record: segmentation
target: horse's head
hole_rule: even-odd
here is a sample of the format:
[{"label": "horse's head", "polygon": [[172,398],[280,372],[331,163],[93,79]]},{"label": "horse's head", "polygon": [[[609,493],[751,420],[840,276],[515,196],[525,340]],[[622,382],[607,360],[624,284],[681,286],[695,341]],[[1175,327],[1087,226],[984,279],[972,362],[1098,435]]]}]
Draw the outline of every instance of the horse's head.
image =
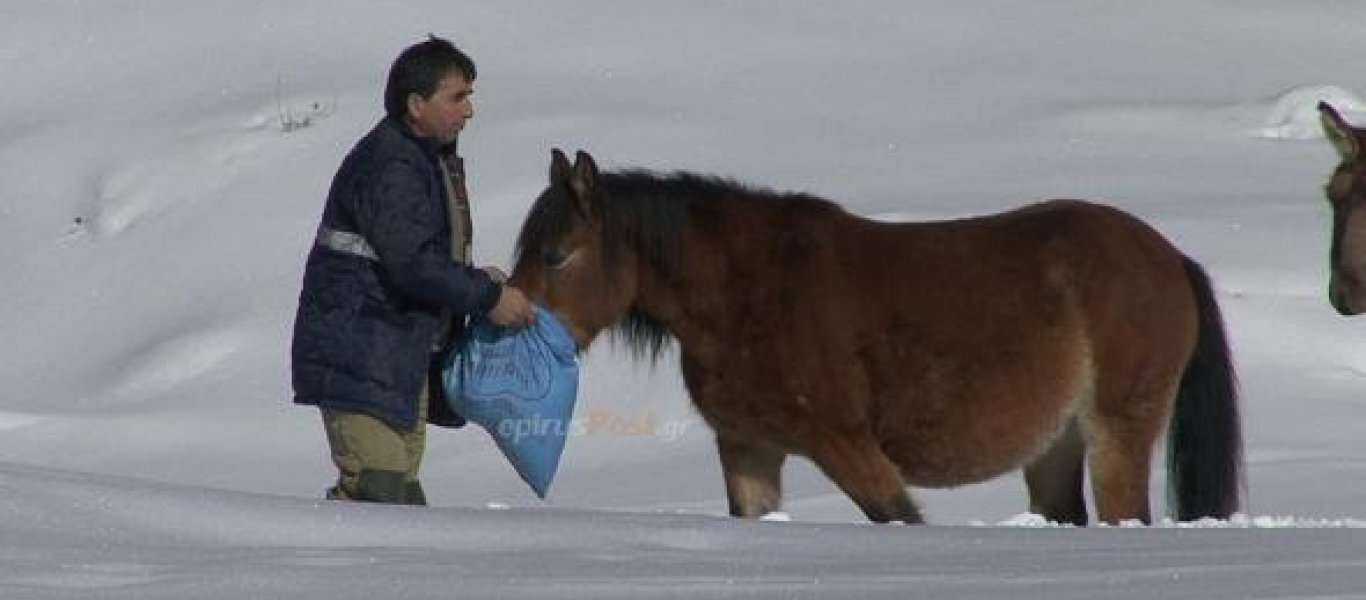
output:
[{"label": "horse's head", "polygon": [[1362,154],[1366,146],[1366,130],[1350,126],[1335,109],[1326,103],[1320,103],[1319,107],[1325,132],[1341,156],[1341,162],[1333,174],[1326,189],[1328,199],[1333,211],[1333,232],[1330,258],[1331,274],[1329,293],[1331,303],[1342,315],[1354,315],[1366,311],[1366,210],[1362,210],[1366,205],[1366,157]]},{"label": "horse's head", "polygon": [[558,148],[552,154],[548,185],[535,202],[524,223],[517,243],[517,257],[510,283],[526,292],[531,299],[548,307],[572,333],[580,349],[585,348],[603,330],[622,320],[634,303],[638,282],[637,257],[628,244],[610,243],[603,201],[600,196],[598,168],[589,153],[578,151],[573,166]]}]

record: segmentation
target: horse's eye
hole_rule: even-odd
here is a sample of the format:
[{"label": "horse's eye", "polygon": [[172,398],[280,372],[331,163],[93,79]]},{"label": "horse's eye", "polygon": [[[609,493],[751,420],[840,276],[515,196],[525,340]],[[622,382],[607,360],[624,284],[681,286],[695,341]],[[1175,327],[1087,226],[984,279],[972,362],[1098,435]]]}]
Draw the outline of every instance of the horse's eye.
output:
[{"label": "horse's eye", "polygon": [[552,269],[561,267],[567,259],[567,254],[555,246],[551,246],[544,249],[542,253],[542,259],[545,266]]}]

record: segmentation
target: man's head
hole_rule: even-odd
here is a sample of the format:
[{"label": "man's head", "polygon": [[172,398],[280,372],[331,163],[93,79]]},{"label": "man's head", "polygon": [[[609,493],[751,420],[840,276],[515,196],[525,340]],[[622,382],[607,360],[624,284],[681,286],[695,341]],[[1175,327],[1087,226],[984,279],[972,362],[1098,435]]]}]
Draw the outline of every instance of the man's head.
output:
[{"label": "man's head", "polygon": [[442,144],[450,144],[473,115],[473,106],[470,98],[477,73],[473,60],[447,40],[432,35],[429,39],[405,49],[390,68],[384,98],[385,110],[391,116],[404,120],[418,136],[432,139]]}]

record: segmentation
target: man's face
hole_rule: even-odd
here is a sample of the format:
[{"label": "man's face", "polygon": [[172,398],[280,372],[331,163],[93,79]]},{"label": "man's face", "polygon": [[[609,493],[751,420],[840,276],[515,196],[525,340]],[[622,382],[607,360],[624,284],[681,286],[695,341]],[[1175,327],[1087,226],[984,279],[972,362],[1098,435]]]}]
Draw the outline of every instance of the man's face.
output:
[{"label": "man's face", "polygon": [[424,99],[418,94],[410,94],[408,102],[408,117],[410,126],[418,136],[433,139],[444,145],[455,141],[459,133],[474,114],[471,96],[474,92],[472,85],[460,72],[456,71],[442,78],[431,97]]}]

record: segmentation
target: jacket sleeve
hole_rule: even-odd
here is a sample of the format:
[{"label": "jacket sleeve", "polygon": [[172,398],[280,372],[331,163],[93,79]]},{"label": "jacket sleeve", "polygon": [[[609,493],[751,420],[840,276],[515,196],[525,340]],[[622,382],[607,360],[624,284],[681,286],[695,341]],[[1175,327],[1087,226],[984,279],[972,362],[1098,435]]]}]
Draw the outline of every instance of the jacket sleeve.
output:
[{"label": "jacket sleeve", "polygon": [[445,233],[445,218],[441,211],[441,203],[434,200],[425,184],[426,178],[416,166],[402,160],[394,160],[381,167],[372,181],[359,193],[357,211],[359,232],[375,250],[383,273],[403,296],[423,304],[447,307],[460,314],[483,314],[492,309],[501,295],[501,288],[484,271],[454,262],[439,241]]}]

